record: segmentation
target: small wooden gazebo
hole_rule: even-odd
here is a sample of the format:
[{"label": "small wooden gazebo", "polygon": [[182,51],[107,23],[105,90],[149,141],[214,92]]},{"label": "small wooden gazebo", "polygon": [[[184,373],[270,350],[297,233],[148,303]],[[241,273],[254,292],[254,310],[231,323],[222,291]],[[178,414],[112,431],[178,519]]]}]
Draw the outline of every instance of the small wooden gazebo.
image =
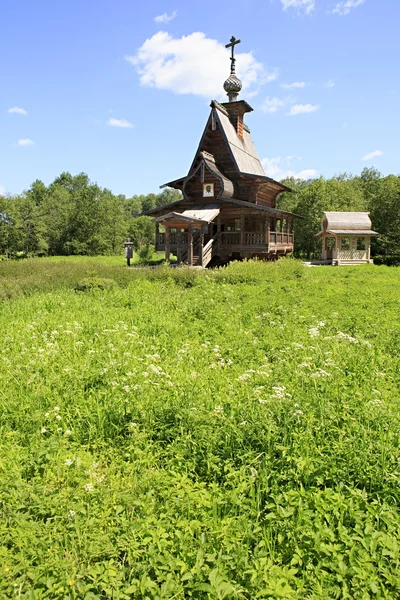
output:
[{"label": "small wooden gazebo", "polygon": [[370,243],[371,237],[379,235],[377,232],[373,231],[371,221],[368,213],[364,212],[325,212],[322,222],[322,230],[316,235],[322,238],[322,260],[334,265],[371,263],[370,252]]}]

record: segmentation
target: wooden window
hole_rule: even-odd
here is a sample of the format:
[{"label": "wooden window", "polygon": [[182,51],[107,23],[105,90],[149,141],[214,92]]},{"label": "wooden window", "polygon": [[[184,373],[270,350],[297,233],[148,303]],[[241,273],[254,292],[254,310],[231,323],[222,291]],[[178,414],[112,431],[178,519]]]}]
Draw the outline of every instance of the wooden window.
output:
[{"label": "wooden window", "polygon": [[346,237],[342,237],[344,238],[341,238],[341,250],[349,250],[350,248],[350,238]]},{"label": "wooden window", "polygon": [[361,251],[366,249],[366,240],[364,237],[361,237],[357,238],[357,250],[359,250]]}]

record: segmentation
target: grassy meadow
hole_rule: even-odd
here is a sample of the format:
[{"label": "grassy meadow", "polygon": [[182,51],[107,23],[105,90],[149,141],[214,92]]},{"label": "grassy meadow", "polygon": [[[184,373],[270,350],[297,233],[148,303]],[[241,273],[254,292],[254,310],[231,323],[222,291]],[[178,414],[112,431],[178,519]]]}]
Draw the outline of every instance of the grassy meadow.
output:
[{"label": "grassy meadow", "polygon": [[120,600],[203,599],[391,599],[400,598],[400,269],[373,266],[308,268],[290,258],[276,263],[243,262],[213,272],[163,267],[148,269],[124,267],[124,258],[106,257],[3,261],[0,270],[0,598]]}]

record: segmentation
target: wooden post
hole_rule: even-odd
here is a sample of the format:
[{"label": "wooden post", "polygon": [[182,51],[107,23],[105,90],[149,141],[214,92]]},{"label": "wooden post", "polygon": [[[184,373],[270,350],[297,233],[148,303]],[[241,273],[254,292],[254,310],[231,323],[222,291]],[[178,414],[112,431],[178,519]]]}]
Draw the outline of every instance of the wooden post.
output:
[{"label": "wooden post", "polygon": [[371,260],[370,257],[371,241],[371,239],[370,237],[366,237],[365,239],[366,243],[366,247],[367,253],[366,252],[367,260],[369,261]]},{"label": "wooden post", "polygon": [[245,215],[244,211],[241,212],[240,221],[240,243],[242,247],[245,245],[245,230],[244,232],[245,226]]},{"label": "wooden post", "polygon": [[203,266],[203,259],[204,239],[204,225],[201,225],[200,230],[199,250],[199,258],[200,266]]},{"label": "wooden post", "polygon": [[221,216],[222,215],[218,214],[217,219],[217,244],[218,248],[220,248],[222,244],[221,224]]},{"label": "wooden post", "polygon": [[158,249],[159,243],[159,224],[158,221],[155,225],[156,233],[155,237],[156,239],[156,250]]},{"label": "wooden post", "polygon": [[193,265],[193,227],[191,223],[188,227],[188,263],[189,265]]},{"label": "wooden post", "polygon": [[167,223],[165,226],[165,257],[166,261],[169,261],[170,259],[170,227]]},{"label": "wooden post", "polygon": [[266,243],[268,251],[269,251],[270,241],[270,219],[268,216],[266,219]]},{"label": "wooden post", "polygon": [[177,248],[176,252],[177,258],[177,263],[180,264],[181,262],[181,241],[182,237],[181,234],[181,230],[179,227],[176,232],[176,240]]}]

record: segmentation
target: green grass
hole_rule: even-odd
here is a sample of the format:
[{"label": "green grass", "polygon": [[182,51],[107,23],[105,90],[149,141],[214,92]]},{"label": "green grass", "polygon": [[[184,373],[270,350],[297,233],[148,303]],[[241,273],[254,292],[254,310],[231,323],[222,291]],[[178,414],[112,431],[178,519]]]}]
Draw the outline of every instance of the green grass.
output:
[{"label": "green grass", "polygon": [[[295,261],[234,263],[222,270],[201,272],[184,269],[126,269],[116,258],[48,260],[0,264],[0,275],[23,288],[23,296],[0,303],[0,597],[39,599],[220,599],[224,598],[357,599],[400,598],[399,552],[400,406],[400,271],[386,267],[306,268]],[[115,280],[111,289],[74,292],[77,282],[95,276]]]}]

